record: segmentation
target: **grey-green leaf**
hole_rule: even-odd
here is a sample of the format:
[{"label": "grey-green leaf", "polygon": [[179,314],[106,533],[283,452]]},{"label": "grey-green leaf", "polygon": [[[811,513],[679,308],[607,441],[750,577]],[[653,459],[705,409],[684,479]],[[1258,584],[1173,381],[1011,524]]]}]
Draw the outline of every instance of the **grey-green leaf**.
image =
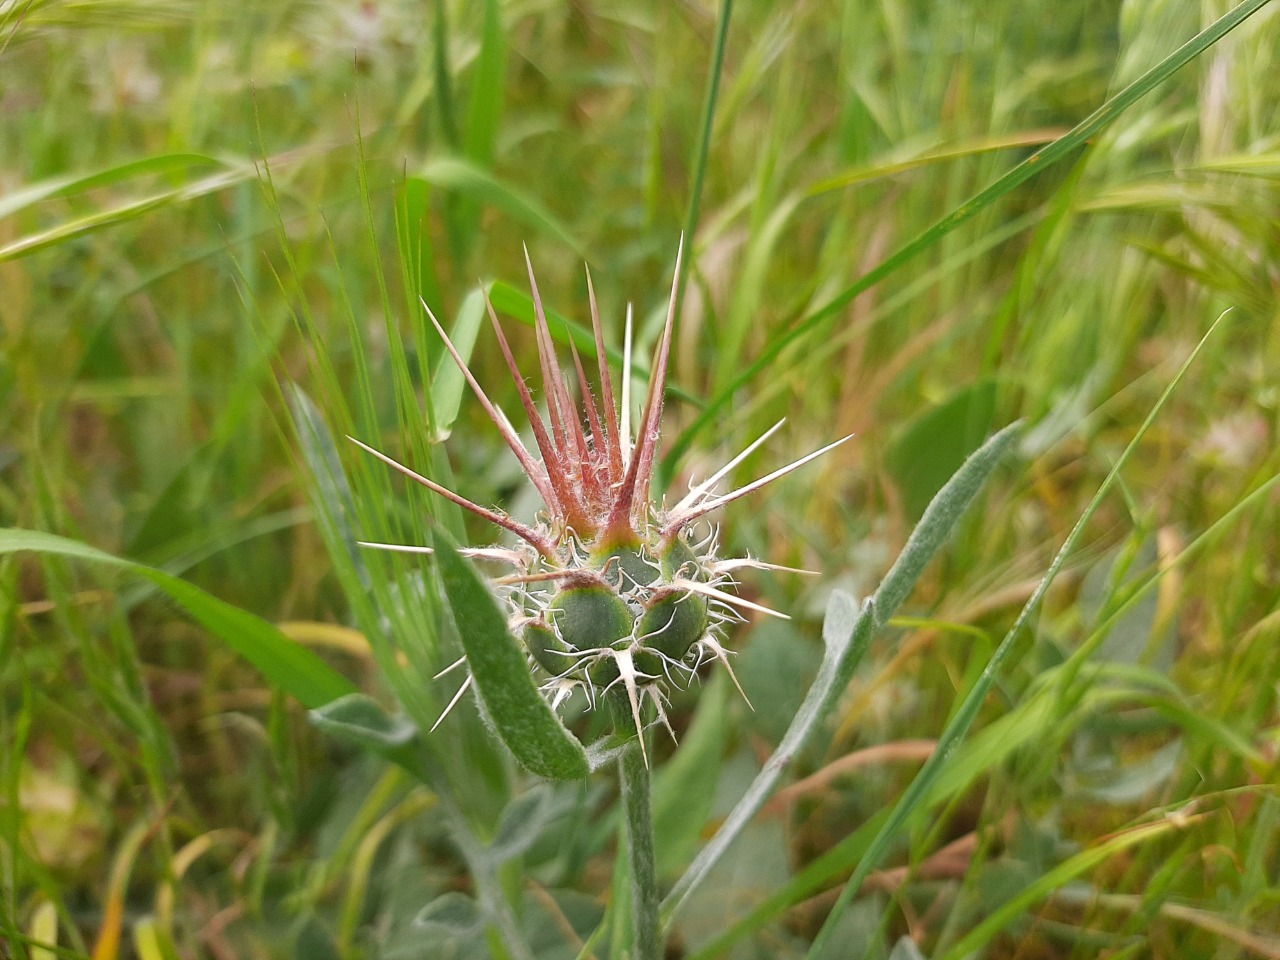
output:
[{"label": "grey-green leaf", "polygon": [[403,717],[390,715],[374,700],[366,695],[357,693],[343,697],[311,712],[312,722],[323,731],[341,739],[381,752],[398,748],[412,741],[417,733],[416,726]]},{"label": "grey-green leaf", "polygon": [[478,932],[482,921],[480,908],[472,898],[457,892],[448,892],[427,904],[413,920],[413,927],[430,929],[434,933],[453,938],[465,938]]},{"label": "grey-green leaf", "polygon": [[554,814],[554,797],[551,790],[543,783],[513,799],[503,811],[495,837],[489,848],[489,853],[494,863],[504,862],[522,854],[534,843]]},{"label": "grey-green leaf", "polygon": [[994,435],[969,456],[928,505],[900,555],[875,593],[879,622],[883,623],[893,616],[914,586],[925,566],[949,536],[960,517],[981,489],[1020,431],[1021,422],[1015,422]]},{"label": "grey-green leaf", "polygon": [[434,538],[435,554],[442,582],[478,693],[491,727],[520,763],[534,773],[554,779],[584,779],[591,770],[585,749],[565,728],[538,691],[520,646],[508,629],[506,620],[490,590],[471,562],[460,556],[446,534],[437,528]]},{"label": "grey-green leaf", "polygon": [[1020,424],[1016,423],[1000,431],[973,453],[935,496],[899,556],[872,598],[860,606],[854,598],[837,590],[831,595],[822,632],[826,651],[817,677],[776,751],[715,835],[672,889],[664,904],[664,920],[669,922],[743,828],[767,800],[785,769],[799,752],[818,723],[827,716],[849,681],[876,630],[884,625],[910,593],[926,565],[945,541],[1018,434]]},{"label": "grey-green leaf", "polygon": [[353,693],[312,711],[309,718],[320,730],[328,735],[399,765],[421,782],[436,788],[417,726],[405,716],[388,714],[376,700],[363,694]]}]

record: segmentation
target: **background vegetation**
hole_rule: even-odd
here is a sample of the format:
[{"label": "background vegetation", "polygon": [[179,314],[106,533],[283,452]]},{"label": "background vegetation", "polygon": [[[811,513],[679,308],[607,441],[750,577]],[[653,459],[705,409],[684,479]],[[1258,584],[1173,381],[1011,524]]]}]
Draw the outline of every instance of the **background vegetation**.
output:
[{"label": "background vegetation", "polygon": [[[1231,310],[1122,474],[1031,629],[1019,637],[970,738],[841,921],[831,957],[1280,957],[1280,798],[1276,798],[1280,614],[1280,380],[1280,17],[1270,4],[1069,154],[850,298],[855,280],[1086,115],[1230,8],[1223,0],[1080,0],[1052,8],[1015,2],[739,3],[733,9],[704,177],[697,158],[719,12],[707,3],[34,1],[0,5],[0,516],[4,525],[53,532],[179,576],[309,645],[365,690],[430,723],[456,687],[430,675],[451,659],[423,564],[356,557],[346,537],[420,536],[428,511],[462,531],[462,520],[325,438],[353,431],[452,482],[476,501],[532,509],[496,433],[443,365],[416,296],[458,331],[477,331],[477,282],[491,283],[530,370],[522,241],[550,306],[583,322],[587,261],[616,347],[626,303],[634,302],[643,346],[653,343],[680,231],[700,200],[668,407],[666,474],[676,490],[786,416],[788,425],[740,469],[745,480],[851,431],[859,438],[724,517],[728,548],[820,571],[820,577],[757,576],[743,588],[794,618],[746,625],[731,640],[750,711],[719,677],[676,702],[680,749],[659,739],[659,866],[672,882],[775,745],[818,665],[821,608],[834,585],[862,595],[874,585],[944,476],[995,427],[1026,418],[1021,445],[861,667],[836,717],[788,785],[681,913],[671,955],[803,956],[866,842],[859,830],[899,797],[1089,499],[1194,344],[1223,310]],[[573,957],[613,903],[615,792],[606,780],[540,792],[488,746],[468,706],[433,735],[454,796],[433,796],[393,768],[323,737],[300,707],[147,580],[99,565],[19,553],[0,558],[0,942],[8,955],[86,957],[434,957],[500,950],[457,918],[421,910],[445,893],[471,891],[451,803],[493,851],[496,874],[540,957]],[[490,333],[477,333],[472,368],[507,410],[516,402]],[[467,523],[470,542],[489,543],[494,531]]]}]

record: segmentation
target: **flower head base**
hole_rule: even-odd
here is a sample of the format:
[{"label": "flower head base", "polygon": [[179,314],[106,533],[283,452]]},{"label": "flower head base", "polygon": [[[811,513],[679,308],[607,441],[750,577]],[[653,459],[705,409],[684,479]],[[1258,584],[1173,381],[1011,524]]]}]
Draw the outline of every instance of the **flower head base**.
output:
[{"label": "flower head base", "polygon": [[[488,399],[428,307],[427,313],[467,381],[546,504],[534,527],[468,500],[357,441],[358,445],[421,484],[515,535],[522,542],[514,548],[482,548],[463,551],[472,557],[503,562],[514,571],[493,581],[509,602],[511,632],[522,640],[531,667],[543,676],[543,691],[556,708],[579,689],[592,707],[608,696],[626,706],[638,731],[646,698],[665,725],[667,691],[687,685],[703,661],[716,658],[732,672],[722,640],[725,624],[742,619],[742,610],[784,616],[733,594],[733,572],[741,568],[786,569],[748,558],[720,559],[716,529],[703,519],[718,508],[777,479],[850,438],[844,438],[733,492],[715,495],[717,483],[779,428],[781,421],[714,475],[696,485],[672,508],[649,501],[649,492],[658,444],[676,304],[675,280],[634,441],[631,434],[631,315],[628,309],[620,403],[616,402],[594,290],[587,276],[598,372],[599,397],[592,392],[581,358],[572,343],[573,379],[562,370],[526,251],[535,315],[535,332],[547,411],[546,421],[538,411],[491,305],[488,313],[532,430],[538,457],[526,448],[503,413]],[[365,547],[427,553],[428,547],[366,543]],[[444,714],[471,684],[468,678]],[[683,243],[674,270],[679,277]],[[571,399],[575,386],[581,407]]]}]

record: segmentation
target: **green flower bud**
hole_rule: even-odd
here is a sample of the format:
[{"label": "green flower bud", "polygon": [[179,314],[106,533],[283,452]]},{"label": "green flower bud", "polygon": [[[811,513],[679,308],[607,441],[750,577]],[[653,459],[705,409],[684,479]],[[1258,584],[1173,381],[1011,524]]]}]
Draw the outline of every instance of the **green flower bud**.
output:
[{"label": "green flower bud", "polygon": [[[551,712],[576,691],[584,691],[591,707],[607,692],[614,703],[624,698],[630,728],[641,729],[651,707],[665,723],[664,703],[672,685],[685,685],[703,659],[712,657],[729,667],[722,626],[742,618],[741,610],[781,615],[734,595],[733,569],[770,566],[748,558],[719,560],[714,527],[694,536],[714,511],[792,471],[837,445],[833,443],[728,494],[715,491],[741,461],[781,426],[781,422],[669,508],[664,500],[650,501],[676,310],[674,282],[666,321],[655,348],[647,397],[637,406],[630,397],[631,370],[624,370],[620,395],[608,371],[603,333],[593,298],[592,323],[599,374],[598,390],[593,390],[575,352],[578,402],[551,345],[554,340],[530,270],[539,351],[549,417],[543,420],[498,320],[493,317],[498,343],[527,415],[536,449],[529,448],[476,381],[442,327],[427,312],[448,350],[545,504],[545,511],[532,526],[473,502],[356,440],[364,449],[407,476],[520,539],[519,547],[462,548],[457,555],[508,564],[513,571],[497,581],[511,614],[506,640],[518,637]],[[521,667],[519,646],[510,641],[505,659],[490,655],[492,645],[471,633],[463,640],[476,684],[503,735],[517,737],[537,713],[528,708],[529,674],[521,673],[518,696],[505,697],[501,679],[512,658]],[[555,747],[556,760],[522,758],[534,769],[579,769],[581,757]],[[453,571],[469,605],[481,605],[459,568]],[[422,552],[415,545],[367,544],[379,548]]]},{"label": "green flower bud", "polygon": [[631,636],[635,618],[628,606],[616,593],[603,586],[566,588],[554,597],[547,614],[554,624],[558,636],[571,650],[582,651],[608,647]]},{"label": "green flower bud", "polygon": [[525,648],[543,670],[553,676],[559,675],[572,667],[575,661],[573,649],[550,628],[544,624],[536,621],[525,625],[521,633]]},{"label": "green flower bud", "polygon": [[682,660],[697,641],[702,638],[708,627],[708,612],[706,599],[690,590],[669,592],[657,598],[641,617],[639,623],[639,638],[644,647],[657,651],[678,662]]}]

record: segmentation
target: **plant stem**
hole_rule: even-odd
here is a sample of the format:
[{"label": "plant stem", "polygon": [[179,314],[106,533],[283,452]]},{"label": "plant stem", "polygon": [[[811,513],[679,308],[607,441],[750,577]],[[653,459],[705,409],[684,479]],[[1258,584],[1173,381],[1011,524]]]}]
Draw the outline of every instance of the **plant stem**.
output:
[{"label": "plant stem", "polygon": [[661,956],[655,847],[651,805],[650,775],[637,738],[626,745],[619,762],[619,773],[624,811],[624,838],[630,866],[632,895],[632,920],[634,940],[633,960],[658,960]]},{"label": "plant stem", "polygon": [[677,283],[676,304],[681,300],[689,267],[695,259],[692,253],[699,216],[701,199],[714,125],[715,112],[723,66],[729,24],[732,14],[733,0],[722,0],[718,17],[717,29],[711,67],[702,112],[700,137],[695,155],[694,169],[684,227],[685,242],[691,252],[683,261]]}]

